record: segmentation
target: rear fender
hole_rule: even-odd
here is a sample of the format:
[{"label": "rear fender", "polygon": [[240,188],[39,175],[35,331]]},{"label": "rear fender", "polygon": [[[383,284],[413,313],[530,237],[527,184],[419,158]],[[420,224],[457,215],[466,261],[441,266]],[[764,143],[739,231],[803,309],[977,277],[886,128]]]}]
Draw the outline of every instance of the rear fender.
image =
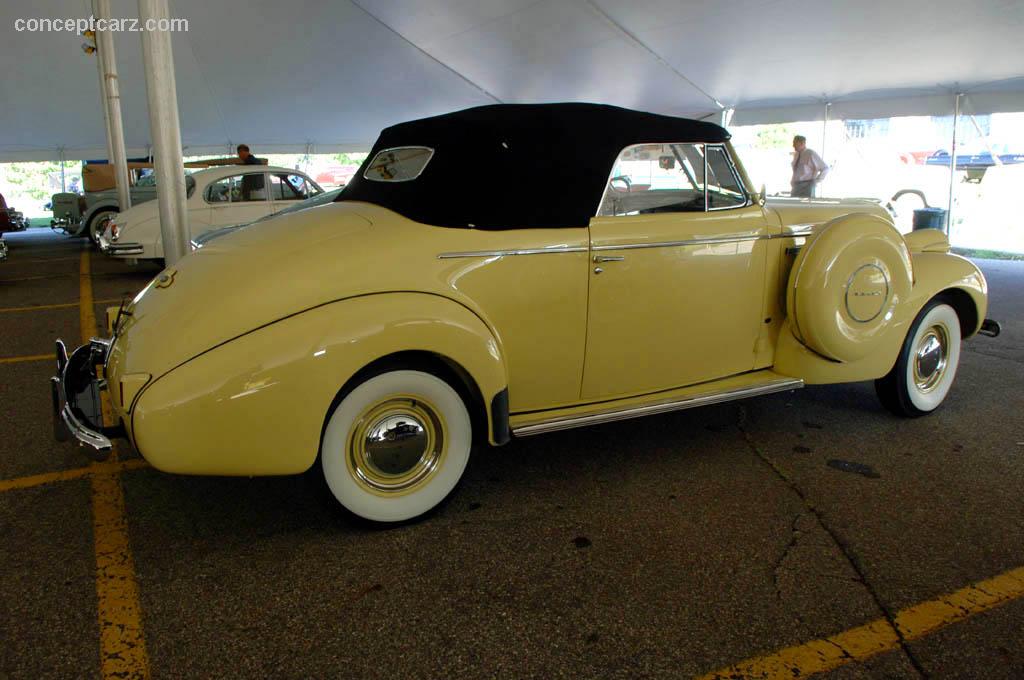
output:
[{"label": "rear fender", "polygon": [[327,304],[275,322],[207,351],[156,380],[142,392],[131,415],[132,438],[142,455],[158,469],[185,474],[248,475],[294,474],[307,470],[317,457],[323,423],[338,392],[353,375],[379,358],[403,352],[430,352],[457,364],[474,380],[486,407],[491,442],[495,442],[495,419],[490,407],[507,385],[505,361],[495,336],[477,316],[457,302],[437,295],[403,292],[362,296]]}]

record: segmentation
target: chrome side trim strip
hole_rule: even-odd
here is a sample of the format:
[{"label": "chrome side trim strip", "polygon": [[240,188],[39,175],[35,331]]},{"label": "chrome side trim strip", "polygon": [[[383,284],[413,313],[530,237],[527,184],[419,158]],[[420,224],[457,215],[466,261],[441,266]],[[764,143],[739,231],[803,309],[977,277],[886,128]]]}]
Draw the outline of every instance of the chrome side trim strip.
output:
[{"label": "chrome side trim strip", "polygon": [[592,246],[592,250],[597,251],[620,250],[673,247],[730,243],[787,238],[795,238],[809,236],[811,231],[805,231],[763,235],[729,235],[720,237],[648,243],[609,244]]},{"label": "chrome side trim strip", "polygon": [[770,236],[744,235],[740,236],[729,236],[710,238],[648,243],[610,244],[592,246],[592,250],[597,251],[642,249],[714,244],[731,243],[760,240],[770,238]]},{"label": "chrome side trim strip", "polygon": [[755,386],[709,393],[647,405],[613,410],[589,415],[565,417],[512,428],[513,433],[517,436],[529,436],[579,427],[687,409],[780,392],[804,387],[803,379],[780,379],[764,384]]},{"label": "chrome side trim strip", "polygon": [[437,255],[437,259],[471,258],[476,257],[498,257],[558,253],[588,252],[588,250],[599,251],[641,249],[729,243],[762,240],[803,237],[810,235],[813,225],[794,225],[800,230],[777,234],[759,235],[739,234],[705,238],[651,243],[610,244],[591,246],[566,246],[502,250],[446,252]]},{"label": "chrome side trim strip", "polygon": [[561,246],[557,247],[516,249],[506,250],[450,252],[441,253],[436,257],[440,259],[466,258],[479,257],[498,257],[528,255],[559,253],[588,252],[588,246]]}]

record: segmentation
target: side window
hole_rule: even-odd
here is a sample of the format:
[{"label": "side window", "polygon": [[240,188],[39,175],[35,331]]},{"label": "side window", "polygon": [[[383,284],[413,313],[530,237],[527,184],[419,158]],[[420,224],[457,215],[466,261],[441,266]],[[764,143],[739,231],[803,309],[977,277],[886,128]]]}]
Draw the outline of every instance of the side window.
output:
[{"label": "side window", "polygon": [[266,193],[264,188],[265,182],[264,173],[251,173],[242,175],[237,175],[221,179],[208,185],[204,195],[205,200],[209,203],[217,204],[262,201],[266,200]]},{"label": "side window", "polygon": [[646,144],[626,147],[616,160],[598,212],[598,216],[620,216],[666,212],[703,212],[707,209],[720,209],[745,205],[748,200],[723,146],[692,143]]},{"label": "side window", "polygon": [[604,216],[618,216],[665,212],[691,212],[704,210],[704,163],[701,144],[647,144],[630,146],[622,151],[616,161],[598,214]]},{"label": "side window", "polygon": [[230,178],[237,182],[238,191],[236,193],[233,187],[232,198],[232,202],[254,202],[265,201],[268,197],[265,189],[266,177],[265,173],[261,172],[253,172]]},{"label": "side window", "polygon": [[205,202],[218,204],[231,202],[231,180],[234,178],[224,178],[208,185],[204,194]]},{"label": "side window", "polygon": [[271,178],[271,195],[274,201],[304,200],[319,193],[318,189],[303,176],[295,174],[273,174]]},{"label": "side window", "polygon": [[741,207],[747,204],[747,197],[740,182],[736,171],[723,146],[713,145],[707,145],[706,150],[708,173],[707,189],[709,210]]}]

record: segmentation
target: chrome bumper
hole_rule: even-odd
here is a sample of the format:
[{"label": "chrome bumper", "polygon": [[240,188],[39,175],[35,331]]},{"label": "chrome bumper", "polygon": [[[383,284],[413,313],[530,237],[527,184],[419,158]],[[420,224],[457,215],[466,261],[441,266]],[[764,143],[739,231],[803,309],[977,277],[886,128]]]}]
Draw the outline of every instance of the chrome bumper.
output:
[{"label": "chrome bumper", "polygon": [[98,242],[101,252],[107,255],[114,256],[123,256],[127,257],[143,254],[144,248],[142,244],[133,242],[119,243],[113,240],[107,236],[107,229],[99,234]]},{"label": "chrome bumper", "polygon": [[122,427],[104,427],[103,422],[100,393],[106,386],[96,376],[96,366],[104,364],[109,351],[110,341],[93,337],[89,344],[80,346],[69,357],[65,344],[60,340],[56,341],[57,374],[50,379],[53,403],[54,435],[58,441],[75,440],[91,458],[100,461],[107,459],[111,451],[111,437],[124,436]]},{"label": "chrome bumper", "polygon": [[144,248],[142,244],[136,243],[107,243],[105,246],[101,240],[101,251],[106,254],[112,256],[134,256],[143,254]]},{"label": "chrome bumper", "polygon": [[990,337],[996,337],[1000,335],[1001,331],[1001,324],[993,319],[985,318],[978,332],[980,335],[984,335]]}]

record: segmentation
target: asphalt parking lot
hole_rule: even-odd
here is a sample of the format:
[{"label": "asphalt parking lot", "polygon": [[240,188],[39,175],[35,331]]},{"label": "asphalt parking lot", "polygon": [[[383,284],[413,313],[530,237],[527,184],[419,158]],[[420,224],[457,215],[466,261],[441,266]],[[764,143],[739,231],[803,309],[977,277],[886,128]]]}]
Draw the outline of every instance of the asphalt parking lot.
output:
[{"label": "asphalt parking lot", "polygon": [[899,420],[881,409],[870,384],[815,387],[758,399],[515,441],[503,448],[475,450],[463,483],[446,505],[420,523],[386,530],[369,529],[337,508],[317,470],[291,478],[231,479],[178,477],[155,472],[122,448],[115,462],[92,467],[76,449],[52,441],[48,385],[55,336],[77,344],[108,305],[139,290],[158,271],[152,266],[129,267],[88,252],[82,241],[34,229],[6,236],[11,256],[0,272],[0,678],[85,677],[465,677],[558,678],[800,677],[820,671],[830,678],[1024,678],[1024,262],[980,261],[991,288],[990,316],[1004,323],[1001,337],[968,340],[952,394],[938,413],[918,420]]}]

